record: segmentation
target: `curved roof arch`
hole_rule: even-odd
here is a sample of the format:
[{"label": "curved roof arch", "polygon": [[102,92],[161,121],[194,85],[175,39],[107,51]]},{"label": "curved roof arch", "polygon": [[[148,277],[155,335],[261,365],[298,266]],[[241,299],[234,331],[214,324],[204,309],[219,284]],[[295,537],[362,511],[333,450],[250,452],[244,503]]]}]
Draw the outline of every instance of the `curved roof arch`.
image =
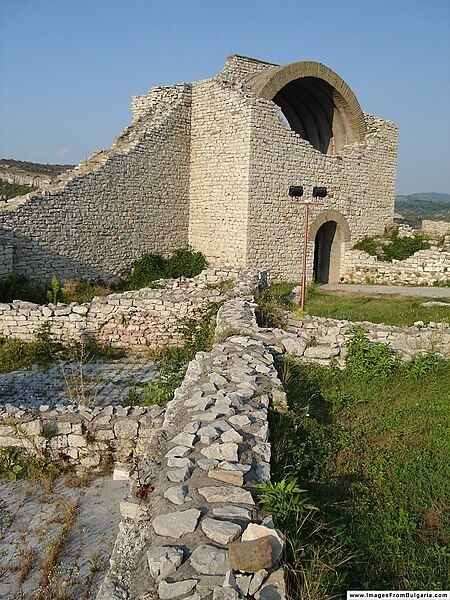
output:
[{"label": "curved roof arch", "polygon": [[247,79],[246,83],[253,92],[266,99],[274,101],[281,109],[293,130],[306,139],[317,149],[324,153],[339,153],[346,143],[364,140],[366,133],[366,123],[364,114],[355,95],[348,85],[333,71],[321,63],[310,61],[301,61],[282,66],[269,66]]}]

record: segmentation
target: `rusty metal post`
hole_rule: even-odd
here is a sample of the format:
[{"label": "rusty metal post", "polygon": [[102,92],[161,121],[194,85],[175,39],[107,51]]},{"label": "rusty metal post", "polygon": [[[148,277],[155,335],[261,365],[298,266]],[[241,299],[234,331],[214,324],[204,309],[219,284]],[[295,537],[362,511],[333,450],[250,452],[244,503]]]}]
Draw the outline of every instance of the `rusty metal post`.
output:
[{"label": "rusty metal post", "polygon": [[304,206],[304,237],[303,246],[302,269],[301,291],[300,306],[300,310],[304,311],[305,304],[306,284],[307,257],[308,237],[308,231],[309,209],[309,203],[305,201]]}]

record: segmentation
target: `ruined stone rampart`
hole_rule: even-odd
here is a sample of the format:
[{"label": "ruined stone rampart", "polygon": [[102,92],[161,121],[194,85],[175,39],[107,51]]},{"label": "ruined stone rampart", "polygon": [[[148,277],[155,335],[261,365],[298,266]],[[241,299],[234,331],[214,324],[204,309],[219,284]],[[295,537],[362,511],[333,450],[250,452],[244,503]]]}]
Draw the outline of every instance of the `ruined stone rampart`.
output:
[{"label": "ruined stone rampart", "polygon": [[342,282],[354,283],[396,284],[405,285],[432,285],[438,282],[450,280],[450,252],[448,248],[433,249],[420,250],[404,260],[394,260],[390,262],[379,261],[376,257],[360,250],[347,250],[344,254],[341,273]]},{"label": "ruined stone rampart", "polygon": [[13,254],[13,245],[12,247],[13,234],[12,230],[8,228],[0,228],[0,279],[5,278],[12,272]]},{"label": "ruined stone rampart", "polygon": [[450,234],[450,221],[440,221],[422,220],[421,229],[424,233],[436,236],[440,236]]},{"label": "ruined stone rampart", "polygon": [[264,273],[230,267],[205,270],[196,278],[189,280],[166,280],[161,282],[162,289],[147,288],[94,298],[89,304],[75,304],[41,305],[20,301],[0,305],[0,337],[32,340],[39,330],[46,328],[55,340],[64,341],[91,338],[118,348],[127,348],[137,353],[143,352],[149,347],[176,345],[182,341],[183,317],[196,317],[204,311],[210,303],[221,302],[234,295],[251,295],[264,281]]},{"label": "ruined stone rampart", "polygon": [[[450,357],[450,325],[446,323],[431,323],[427,325],[418,324],[410,327],[399,327],[369,322],[353,322],[345,320],[330,319],[305,314],[301,320],[287,314],[287,320],[286,329],[299,337],[300,344],[288,341],[285,349],[287,353],[292,346],[293,353],[307,360],[321,364],[329,364],[330,360],[337,360],[341,366],[345,366],[346,347],[353,328],[358,327],[364,330],[368,339],[375,342],[384,342],[390,345],[393,351],[402,358],[409,358],[428,350],[434,350]],[[280,341],[282,337],[276,330],[274,339],[266,338],[269,343],[276,344],[276,340]]]},{"label": "ruined stone rampart", "polygon": [[167,254],[176,249],[188,245],[188,204],[190,103],[190,88],[185,84],[153,91],[153,108],[124,130],[108,150],[97,153],[67,174],[62,175],[56,184],[44,192],[31,193],[0,205],[0,228],[10,227],[14,230],[13,245],[14,250],[13,271],[37,282],[47,282],[55,274],[62,280],[81,278],[112,280],[129,269],[134,261],[146,251]]},{"label": "ruined stone rampart", "polygon": [[[270,519],[263,519],[253,496],[254,484],[270,481],[270,449],[268,423],[268,405],[286,402],[269,349],[253,336],[257,330],[253,304],[240,300],[232,300],[223,305],[217,316],[217,341],[211,353],[199,353],[189,365],[184,381],[167,407],[162,433],[166,441],[161,447],[158,455],[143,460],[141,478],[146,476],[154,491],[145,499],[136,499],[137,482],[135,476],[131,481],[129,494],[121,504],[123,518],[106,577],[96,600],[134,599],[142,597],[160,599],[183,597],[225,599],[284,598],[283,572],[278,567],[283,542]],[[241,331],[241,335],[222,338],[229,331]]]}]

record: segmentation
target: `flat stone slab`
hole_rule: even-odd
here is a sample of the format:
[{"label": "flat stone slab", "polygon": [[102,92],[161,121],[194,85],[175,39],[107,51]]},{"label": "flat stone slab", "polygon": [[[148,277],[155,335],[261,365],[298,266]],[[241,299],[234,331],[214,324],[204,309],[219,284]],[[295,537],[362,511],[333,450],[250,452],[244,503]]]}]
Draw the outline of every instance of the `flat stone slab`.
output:
[{"label": "flat stone slab", "polygon": [[157,535],[178,539],[187,533],[192,533],[196,529],[201,513],[199,509],[190,509],[185,511],[180,511],[159,515],[153,519],[152,525],[154,530]]},{"label": "flat stone slab", "polygon": [[165,581],[161,581],[158,587],[158,593],[160,600],[170,600],[174,598],[186,597],[186,595],[194,589],[197,584],[197,580],[191,579],[180,581],[180,582],[169,583]]},{"label": "flat stone slab", "polygon": [[201,522],[201,527],[206,536],[211,540],[222,545],[226,545],[238,538],[242,531],[242,527],[237,524],[229,521],[225,521],[208,518],[206,518]]},{"label": "flat stone slab", "polygon": [[208,575],[225,575],[230,568],[228,560],[228,552],[221,548],[207,544],[203,544],[196,547],[190,558],[190,561],[193,567],[199,574]]},{"label": "flat stone slab", "polygon": [[198,489],[199,494],[204,497],[207,502],[214,502],[234,503],[241,504],[239,503],[254,505],[254,501],[250,492],[241,488],[233,486],[212,486],[210,487],[204,487]]},{"label": "flat stone slab", "polygon": [[255,573],[263,569],[271,568],[273,562],[272,553],[272,546],[268,538],[266,537],[250,541],[236,541],[231,543],[229,547],[229,559],[230,567],[234,570],[250,573]]}]

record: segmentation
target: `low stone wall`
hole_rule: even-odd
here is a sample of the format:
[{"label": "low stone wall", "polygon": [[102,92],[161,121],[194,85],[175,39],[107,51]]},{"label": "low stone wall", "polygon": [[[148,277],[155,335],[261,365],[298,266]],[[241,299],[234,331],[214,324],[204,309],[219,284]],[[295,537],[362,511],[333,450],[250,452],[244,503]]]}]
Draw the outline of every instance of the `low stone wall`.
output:
[{"label": "low stone wall", "polygon": [[[194,599],[233,600],[254,598],[281,600],[285,597],[283,571],[278,566],[283,546],[282,535],[275,530],[271,519],[263,519],[256,505],[253,493],[255,484],[270,481],[270,449],[268,425],[268,407],[270,403],[285,406],[285,397],[269,349],[257,337],[258,330],[253,305],[243,300],[233,300],[224,304],[217,316],[217,340],[211,353],[198,353],[189,366],[184,381],[167,407],[162,433],[167,439],[157,455],[143,458],[139,479],[151,485],[148,497],[137,498],[142,488],[134,473],[128,495],[121,504],[123,518],[110,563],[110,567],[96,600],[190,598]],[[227,337],[233,331],[241,334]]]},{"label": "low stone wall", "polygon": [[109,406],[92,408],[80,405],[59,406],[52,408],[43,405],[38,409],[23,409],[9,404],[0,408],[0,446],[22,448],[34,455],[46,454],[74,465],[87,468],[95,468],[101,465],[132,460],[133,456],[139,456],[153,448],[158,430],[161,428],[164,416],[164,409],[160,407],[137,407]]},{"label": "low stone wall", "polygon": [[446,221],[440,221],[422,220],[421,230],[424,233],[436,236],[440,236],[445,235],[450,233],[450,222]]},{"label": "low stone wall", "polygon": [[31,340],[45,326],[56,340],[79,340],[89,337],[116,347],[127,348],[136,353],[144,352],[148,347],[176,345],[181,341],[182,326],[181,319],[185,317],[197,317],[211,302],[221,302],[236,295],[252,295],[264,281],[265,275],[258,271],[230,267],[206,270],[193,279],[171,280],[161,281],[162,289],[149,288],[94,298],[89,304],[75,304],[41,305],[20,301],[0,305],[0,337]]},{"label": "low stone wall", "polygon": [[286,314],[287,318],[286,330],[297,335],[297,339],[288,339],[284,345],[287,335],[279,330],[266,330],[265,339],[273,345],[285,346],[284,351],[296,354],[305,360],[325,364],[329,364],[331,360],[335,360],[343,367],[345,362],[347,340],[351,334],[350,330],[356,326],[365,330],[367,338],[372,341],[388,343],[396,354],[404,358],[409,358],[427,350],[435,350],[450,357],[450,325],[443,323],[431,323],[426,326],[419,324],[409,327],[399,327],[367,322],[353,322],[345,320],[338,320],[306,315],[300,320]]},{"label": "low stone wall", "polygon": [[450,250],[441,248],[437,249],[420,250],[405,260],[388,262],[378,261],[376,257],[359,250],[346,250],[341,267],[341,280],[346,283],[364,283],[387,284],[416,285],[432,285],[438,282],[449,280],[450,276]]}]

